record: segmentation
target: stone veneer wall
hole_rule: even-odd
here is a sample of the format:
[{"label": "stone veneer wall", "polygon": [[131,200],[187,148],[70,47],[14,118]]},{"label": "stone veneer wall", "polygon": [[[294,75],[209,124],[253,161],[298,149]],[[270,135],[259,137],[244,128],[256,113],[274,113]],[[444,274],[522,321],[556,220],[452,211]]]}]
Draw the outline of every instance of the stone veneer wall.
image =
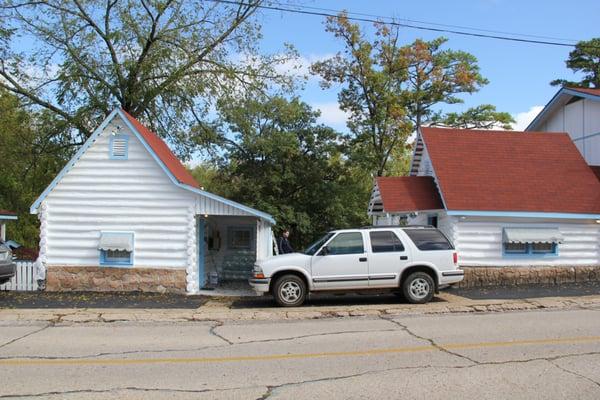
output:
[{"label": "stone veneer wall", "polygon": [[459,283],[458,287],[508,286],[536,284],[557,284],[581,282],[600,282],[600,266],[553,267],[549,266],[537,267],[461,267],[465,272],[465,276],[463,281]]},{"label": "stone veneer wall", "polygon": [[133,291],[171,293],[186,293],[186,269],[129,268],[91,267],[49,266],[46,273],[46,291]]}]

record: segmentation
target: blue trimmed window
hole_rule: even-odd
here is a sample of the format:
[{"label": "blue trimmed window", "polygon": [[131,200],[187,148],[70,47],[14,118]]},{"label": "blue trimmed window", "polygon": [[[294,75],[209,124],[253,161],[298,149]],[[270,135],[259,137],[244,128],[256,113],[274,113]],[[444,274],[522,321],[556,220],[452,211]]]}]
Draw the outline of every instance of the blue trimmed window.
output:
[{"label": "blue trimmed window", "polygon": [[128,145],[129,137],[126,135],[122,135],[114,135],[110,137],[109,148],[110,146],[110,159],[123,160],[128,159]]},{"label": "blue trimmed window", "polygon": [[517,226],[503,228],[502,237],[502,253],[504,257],[529,257],[534,258],[553,257],[558,255],[558,244],[563,242],[563,237],[558,228],[554,227],[530,227]]},{"label": "blue trimmed window", "polygon": [[506,256],[518,255],[527,256],[554,256],[558,255],[558,248],[557,243],[509,243],[505,242],[503,245],[503,254]]},{"label": "blue trimmed window", "polygon": [[101,250],[100,263],[102,265],[121,265],[128,266],[132,265],[132,252],[124,250]]},{"label": "blue trimmed window", "polygon": [[528,244],[526,243],[510,243],[507,242],[503,243],[504,252],[508,254],[528,254]]},{"label": "blue trimmed window", "polygon": [[99,259],[100,266],[133,266],[134,234],[131,232],[101,232],[100,238],[99,249],[100,254]]}]

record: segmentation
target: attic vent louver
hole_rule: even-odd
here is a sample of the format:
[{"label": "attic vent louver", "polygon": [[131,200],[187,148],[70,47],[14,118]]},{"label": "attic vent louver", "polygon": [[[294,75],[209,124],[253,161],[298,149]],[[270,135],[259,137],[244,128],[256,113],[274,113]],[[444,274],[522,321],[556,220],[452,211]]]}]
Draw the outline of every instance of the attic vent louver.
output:
[{"label": "attic vent louver", "polygon": [[128,137],[121,135],[117,135],[112,137],[111,136],[110,147],[110,159],[127,159],[128,155]]}]

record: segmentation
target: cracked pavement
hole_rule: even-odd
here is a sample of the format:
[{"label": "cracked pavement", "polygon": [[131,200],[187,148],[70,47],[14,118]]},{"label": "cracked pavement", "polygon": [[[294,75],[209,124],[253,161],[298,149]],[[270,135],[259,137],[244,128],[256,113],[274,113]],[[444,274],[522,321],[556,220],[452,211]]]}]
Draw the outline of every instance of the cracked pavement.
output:
[{"label": "cracked pavement", "polygon": [[536,309],[527,311],[405,315],[381,314],[320,319],[222,320],[189,320],[137,321],[112,319],[110,323],[98,320],[81,322],[71,319],[77,313],[68,313],[49,322],[38,320],[0,320],[0,398],[95,399],[313,399],[317,398],[348,399],[449,399],[600,399],[600,314],[596,308],[581,308],[565,310]]}]

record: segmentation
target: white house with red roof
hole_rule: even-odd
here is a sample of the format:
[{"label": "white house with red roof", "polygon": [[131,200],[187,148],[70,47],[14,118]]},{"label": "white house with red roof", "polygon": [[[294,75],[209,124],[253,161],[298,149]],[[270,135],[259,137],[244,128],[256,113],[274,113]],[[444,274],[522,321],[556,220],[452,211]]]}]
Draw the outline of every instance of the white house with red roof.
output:
[{"label": "white house with red roof", "polygon": [[195,180],[172,152],[164,141],[123,110],[117,109],[106,118],[31,207],[31,213],[38,214],[40,221],[40,253],[37,263],[38,277],[46,280],[48,290],[125,290],[166,291],[196,293],[207,284],[208,276],[222,280],[243,279],[249,276],[256,260],[272,255],[272,226],[275,222],[270,215],[205,191]]},{"label": "white house with red roof", "polygon": [[403,217],[411,224],[429,224],[438,226],[454,243],[459,253],[459,265],[468,267],[515,266],[600,266],[600,183],[569,135],[565,133],[487,131],[433,128],[425,127],[419,131],[409,177],[377,178],[373,189],[368,211],[375,224],[397,223]]},{"label": "white house with red roof", "polygon": [[596,171],[600,171],[600,89],[588,88],[578,88],[562,87],[529,125],[525,131],[567,132],[588,164],[595,167]]}]

